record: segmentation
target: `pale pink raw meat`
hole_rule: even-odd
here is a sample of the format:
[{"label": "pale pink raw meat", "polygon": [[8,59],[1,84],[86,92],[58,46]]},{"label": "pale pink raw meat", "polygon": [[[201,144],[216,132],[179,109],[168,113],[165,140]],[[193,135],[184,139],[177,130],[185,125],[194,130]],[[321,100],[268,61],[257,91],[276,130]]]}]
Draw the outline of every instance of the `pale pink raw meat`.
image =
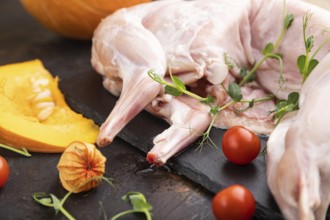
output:
[{"label": "pale pink raw meat", "polygon": [[[246,1],[239,2],[235,1],[160,1],[120,10],[103,20],[95,31],[93,39],[92,56],[93,67],[105,77],[104,86],[115,95],[120,95],[118,102],[107,119],[103,124],[97,141],[100,146],[107,145],[128,122],[160,93],[160,85],[147,76],[147,70],[155,69],[160,76],[164,76],[167,65],[171,65],[173,73],[182,77],[186,84],[191,84],[203,78],[211,84],[218,85],[225,80],[229,73],[238,76],[239,68],[229,69],[225,59],[229,53],[230,59],[234,60],[236,65],[240,67],[247,66],[255,61],[252,54],[249,12],[252,10],[252,3],[254,7],[258,8],[260,4]],[[183,147],[177,146],[178,150]]]},{"label": "pale pink raw meat", "polygon": [[164,165],[168,159],[196,140],[206,129],[209,125],[212,119],[209,113],[209,107],[202,103],[190,97],[185,96],[174,98],[168,95],[163,95],[152,102],[147,108],[147,110],[167,120],[171,126],[163,132],[154,138],[154,146],[148,154],[146,159],[151,163],[158,165]]},{"label": "pale pink raw meat", "polygon": [[300,93],[300,109],[297,113],[288,115],[275,129],[272,133],[267,144],[267,162],[268,184],[284,215],[288,219],[325,219],[325,215],[330,202],[330,141],[330,104],[329,100],[330,88],[330,54],[320,62],[320,63],[306,81]]}]

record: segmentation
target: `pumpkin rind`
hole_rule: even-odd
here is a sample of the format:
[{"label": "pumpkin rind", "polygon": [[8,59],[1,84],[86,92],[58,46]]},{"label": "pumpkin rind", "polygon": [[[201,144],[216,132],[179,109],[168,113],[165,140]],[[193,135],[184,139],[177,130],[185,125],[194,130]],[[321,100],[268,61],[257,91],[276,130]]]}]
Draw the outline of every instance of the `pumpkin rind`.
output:
[{"label": "pumpkin rind", "polygon": [[117,9],[132,6],[137,4],[152,1],[150,0],[21,0],[21,2],[27,11],[33,16],[42,24],[49,29],[62,35],[70,38],[81,39],[91,39],[95,28],[101,20],[103,18],[112,13]]}]

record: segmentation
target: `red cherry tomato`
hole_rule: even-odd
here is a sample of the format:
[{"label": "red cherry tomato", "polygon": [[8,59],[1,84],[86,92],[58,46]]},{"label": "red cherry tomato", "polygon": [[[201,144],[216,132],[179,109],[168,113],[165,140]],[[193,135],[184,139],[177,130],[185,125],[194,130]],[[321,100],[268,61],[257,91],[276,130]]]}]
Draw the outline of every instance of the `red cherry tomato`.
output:
[{"label": "red cherry tomato", "polygon": [[0,188],[5,185],[9,177],[9,166],[6,160],[6,159],[1,156],[0,157]]},{"label": "red cherry tomato", "polygon": [[212,207],[213,213],[217,220],[248,220],[252,218],[255,211],[256,206],[254,197],[252,193],[245,187],[240,185],[233,185],[219,192],[215,196],[212,201]]},{"label": "red cherry tomato", "polygon": [[247,164],[254,160],[259,154],[261,148],[261,144],[260,140],[256,134],[249,130],[241,126],[234,126],[226,131],[223,137],[222,142],[222,150],[227,159],[232,162],[236,164],[242,165]]}]

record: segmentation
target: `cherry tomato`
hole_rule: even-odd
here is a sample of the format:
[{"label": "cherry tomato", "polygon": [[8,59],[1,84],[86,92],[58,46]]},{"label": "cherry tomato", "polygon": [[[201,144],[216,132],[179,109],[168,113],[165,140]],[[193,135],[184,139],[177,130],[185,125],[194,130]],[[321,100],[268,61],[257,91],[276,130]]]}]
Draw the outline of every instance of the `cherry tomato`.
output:
[{"label": "cherry tomato", "polygon": [[248,220],[252,218],[255,211],[256,206],[254,197],[252,193],[245,187],[240,185],[233,185],[221,191],[216,194],[212,201],[212,207],[213,213],[217,220]]},{"label": "cherry tomato", "polygon": [[242,165],[247,164],[254,160],[259,154],[261,148],[261,144],[260,140],[256,134],[246,128],[239,126],[234,126],[226,131],[223,137],[222,142],[222,150],[227,159],[232,162],[236,164]]},{"label": "cherry tomato", "polygon": [[9,177],[9,166],[6,160],[6,159],[1,156],[0,157],[0,188],[5,185]]}]

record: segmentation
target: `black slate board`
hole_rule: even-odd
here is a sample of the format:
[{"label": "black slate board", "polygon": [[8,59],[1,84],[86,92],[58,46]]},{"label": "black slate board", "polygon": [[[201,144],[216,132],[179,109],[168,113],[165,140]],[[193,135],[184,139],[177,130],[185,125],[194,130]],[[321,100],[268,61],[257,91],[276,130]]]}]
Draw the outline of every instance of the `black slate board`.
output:
[{"label": "black slate board", "polygon": [[[282,218],[275,202],[269,191],[266,181],[266,174],[265,157],[261,156],[255,160],[252,164],[245,166],[235,165],[227,161],[221,150],[221,139],[225,130],[219,129],[213,129],[210,136],[219,148],[208,146],[204,146],[202,150],[197,150],[198,144],[194,144],[168,161],[167,166],[176,173],[183,175],[214,193],[227,186],[238,183],[247,186],[253,193],[257,202],[257,219],[280,219]],[[117,136],[146,153],[152,148],[152,141],[154,137],[168,127],[165,122],[153,116],[147,112],[143,111],[126,126]],[[74,87],[68,79],[68,84],[62,83],[62,89],[69,95],[67,99],[71,106],[77,110],[94,119],[98,124],[104,121],[117,98],[106,93],[98,87],[89,91],[108,104],[104,105],[101,101],[91,105],[94,99],[87,100],[85,96],[78,94],[77,89],[68,89]],[[78,85],[88,85],[92,82],[97,83],[98,76],[88,75],[90,77],[78,80]],[[266,138],[261,137],[263,147],[265,146]],[[142,127],[144,129],[136,129]],[[111,143],[110,145],[106,147],[111,147]]]}]

